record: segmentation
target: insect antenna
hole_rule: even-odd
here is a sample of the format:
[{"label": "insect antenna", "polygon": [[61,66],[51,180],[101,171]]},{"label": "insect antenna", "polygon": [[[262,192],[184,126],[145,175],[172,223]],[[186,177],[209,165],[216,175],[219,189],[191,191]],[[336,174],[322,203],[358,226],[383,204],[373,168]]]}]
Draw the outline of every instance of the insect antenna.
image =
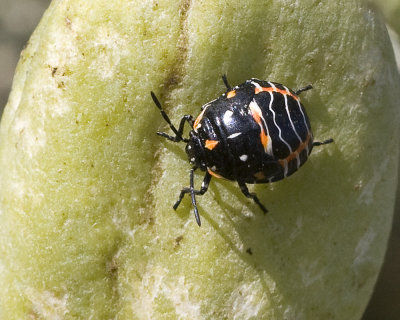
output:
[{"label": "insect antenna", "polygon": [[181,120],[180,122],[179,129],[176,129],[176,128],[172,123],[170,119],[166,113],[163,109],[159,101],[153,91],[151,91],[151,96],[155,104],[158,108],[159,109],[161,114],[164,119],[169,125],[171,129],[175,134],[175,136],[171,136],[163,132],[157,132],[157,134],[166,138],[174,142],[181,142],[179,141],[189,142],[189,139],[185,138],[182,137],[185,122],[188,122],[191,127],[193,127],[193,117],[190,115],[184,115]]}]

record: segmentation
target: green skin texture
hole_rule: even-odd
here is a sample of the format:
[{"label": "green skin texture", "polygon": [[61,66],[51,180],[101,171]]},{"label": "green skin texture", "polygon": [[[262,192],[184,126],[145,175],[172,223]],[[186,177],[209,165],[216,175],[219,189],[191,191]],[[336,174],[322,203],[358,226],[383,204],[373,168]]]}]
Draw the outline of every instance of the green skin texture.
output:
[{"label": "green skin texture", "polygon": [[400,35],[400,18],[399,20],[400,12],[400,2],[397,0],[372,0],[373,2],[382,13],[385,17],[385,19],[389,26],[399,35]]},{"label": "green skin texture", "polygon": [[[1,123],[0,142],[0,317],[4,319],[112,319],[359,319],[372,292],[384,255],[392,218],[397,178],[400,82],[384,23],[363,2],[340,0],[325,4],[312,1],[246,1],[244,6],[232,1],[83,1],[65,0],[52,3],[22,54],[16,73],[12,92]],[[315,149],[305,166],[289,179],[269,185],[250,186],[270,211],[265,216],[254,203],[242,195],[235,182],[213,179],[208,193],[197,199],[202,221],[201,229],[196,224],[188,196],[175,213],[172,208],[181,188],[189,184],[189,167],[183,145],[169,142],[154,134],[158,130],[169,130],[150,98],[150,91],[154,90],[175,124],[186,113],[197,115],[202,105],[224,92],[222,73],[227,73],[230,83],[236,85],[251,77],[280,82],[295,89],[313,83],[314,89],[302,94],[316,139],[334,138],[336,143]],[[195,175],[195,185],[199,187],[203,176],[201,172]]]}]

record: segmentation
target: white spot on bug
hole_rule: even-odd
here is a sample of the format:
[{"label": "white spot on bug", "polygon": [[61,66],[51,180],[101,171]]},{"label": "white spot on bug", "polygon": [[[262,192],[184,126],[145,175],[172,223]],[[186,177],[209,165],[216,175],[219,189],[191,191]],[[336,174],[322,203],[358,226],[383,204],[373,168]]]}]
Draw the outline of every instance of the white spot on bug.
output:
[{"label": "white spot on bug", "polygon": [[239,157],[241,161],[245,162],[246,160],[247,162],[248,156],[249,155],[244,154]]},{"label": "white spot on bug", "polygon": [[240,132],[236,132],[238,133],[234,133],[228,136],[228,139],[232,139],[237,137],[243,133]]},{"label": "white spot on bug", "polygon": [[212,172],[213,171],[216,171],[216,166],[215,165],[211,167]]},{"label": "white spot on bug", "polygon": [[227,110],[224,115],[223,118],[224,123],[227,124],[231,122],[232,121],[233,111],[229,110]]},{"label": "white spot on bug", "polygon": [[192,149],[191,145],[188,145],[188,150],[191,150]]},{"label": "white spot on bug", "polygon": [[194,157],[189,160],[191,161],[189,162],[194,163],[195,159]]}]

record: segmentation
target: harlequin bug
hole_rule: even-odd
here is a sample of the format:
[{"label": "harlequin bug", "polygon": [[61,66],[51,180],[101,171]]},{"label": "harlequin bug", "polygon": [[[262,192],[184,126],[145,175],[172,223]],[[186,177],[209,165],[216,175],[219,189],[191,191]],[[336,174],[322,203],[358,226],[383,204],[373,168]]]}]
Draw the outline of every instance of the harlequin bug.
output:
[{"label": "harlequin bug", "polygon": [[[184,115],[180,122],[178,129],[173,125],[153,92],[151,92],[152,99],[173,132],[174,136],[161,132],[156,133],[174,142],[186,142],[186,151],[192,168],[190,172],[190,183],[188,188],[183,188],[173,208],[177,209],[186,192],[190,194],[196,220],[199,227],[201,223],[196,202],[195,195],[203,195],[207,190],[212,177],[221,178],[236,181],[245,196],[252,199],[261,209],[265,214],[267,210],[259,200],[256,194],[249,192],[246,184],[265,183],[277,181],[289,176],[299,169],[306,161],[311,152],[313,147],[331,143],[334,139],[329,139],[322,142],[313,141],[313,136],[308,117],[300,101],[299,94],[312,88],[311,84],[299,90],[294,91],[279,83],[264,81],[253,78],[235,87],[230,87],[225,74],[222,78],[227,91],[218,98],[204,105],[201,112],[196,119],[189,115]],[[206,172],[200,190],[194,190],[194,172],[197,168]],[[187,139],[182,136],[185,122],[189,123],[191,130]]]}]

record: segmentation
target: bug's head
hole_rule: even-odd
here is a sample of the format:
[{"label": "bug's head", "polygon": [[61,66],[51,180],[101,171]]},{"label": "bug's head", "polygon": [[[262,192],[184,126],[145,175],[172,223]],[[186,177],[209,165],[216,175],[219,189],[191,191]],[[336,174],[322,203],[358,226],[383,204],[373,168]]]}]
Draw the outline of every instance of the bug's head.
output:
[{"label": "bug's head", "polygon": [[204,148],[202,144],[201,140],[196,132],[192,131],[191,130],[189,141],[186,146],[185,150],[188,156],[189,161],[192,165],[197,167],[201,169],[202,170],[206,170],[205,155]]}]

